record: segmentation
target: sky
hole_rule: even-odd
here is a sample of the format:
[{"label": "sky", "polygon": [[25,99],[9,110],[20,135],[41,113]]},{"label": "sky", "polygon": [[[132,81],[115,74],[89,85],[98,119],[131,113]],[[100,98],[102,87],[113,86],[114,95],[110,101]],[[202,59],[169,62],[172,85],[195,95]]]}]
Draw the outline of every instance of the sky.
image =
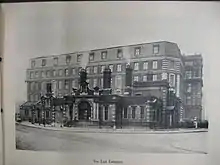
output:
[{"label": "sky", "polygon": [[182,53],[187,54],[202,53],[204,60],[204,100],[205,108],[208,109],[212,104],[206,96],[213,96],[215,103],[219,102],[217,92],[220,89],[218,85],[217,72],[220,68],[218,61],[219,48],[218,48],[220,36],[218,32],[220,28],[220,21],[216,21],[220,19],[220,4],[216,2],[123,2],[83,2],[58,2],[36,3],[4,4],[3,9],[5,16],[5,47],[4,51],[5,65],[4,72],[7,77],[7,88],[14,88],[13,98],[15,102],[26,101],[26,85],[25,83],[26,71],[30,57],[34,57],[59,54],[91,49],[107,47],[165,40],[177,43]]}]

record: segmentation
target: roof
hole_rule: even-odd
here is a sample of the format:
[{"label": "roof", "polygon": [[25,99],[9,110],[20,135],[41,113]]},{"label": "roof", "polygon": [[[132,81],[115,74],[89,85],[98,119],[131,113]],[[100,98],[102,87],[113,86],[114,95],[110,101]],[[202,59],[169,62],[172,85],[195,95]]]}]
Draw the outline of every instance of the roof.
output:
[{"label": "roof", "polygon": [[124,47],[137,46],[148,44],[154,44],[165,43],[176,44],[174,45],[178,46],[176,43],[167,41],[158,41],[154,42],[148,42],[144,43],[143,41],[143,43],[129,44],[125,45],[111,46],[103,48],[96,48],[88,50],[84,50],[78,51],[67,53],[60,54],[54,55],[56,54],[52,55],[49,55],[37,57],[31,58],[31,60],[45,58],[51,57],[64,56],[71,54],[77,54],[81,53],[80,54],[84,52],[88,52],[97,51],[109,49],[120,48]]}]

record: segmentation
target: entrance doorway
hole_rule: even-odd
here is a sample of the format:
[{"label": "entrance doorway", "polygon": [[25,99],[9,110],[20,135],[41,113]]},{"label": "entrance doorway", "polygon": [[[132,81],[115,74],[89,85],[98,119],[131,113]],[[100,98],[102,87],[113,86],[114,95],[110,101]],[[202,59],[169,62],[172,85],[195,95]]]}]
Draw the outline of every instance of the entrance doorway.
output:
[{"label": "entrance doorway", "polygon": [[82,121],[88,121],[90,119],[91,115],[91,107],[88,101],[81,101],[78,105],[78,115],[79,113],[78,119]]}]

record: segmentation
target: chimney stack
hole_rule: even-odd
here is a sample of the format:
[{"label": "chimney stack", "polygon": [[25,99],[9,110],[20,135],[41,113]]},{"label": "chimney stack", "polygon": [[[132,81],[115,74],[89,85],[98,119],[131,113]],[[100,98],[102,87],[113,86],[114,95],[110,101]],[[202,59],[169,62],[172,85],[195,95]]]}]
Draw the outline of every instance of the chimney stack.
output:
[{"label": "chimney stack", "polygon": [[103,88],[106,89],[111,88],[111,69],[108,67],[107,66],[104,70],[103,75]]},{"label": "chimney stack", "polygon": [[131,95],[132,91],[131,87],[132,89],[132,71],[133,71],[129,63],[128,65],[127,63],[126,67],[126,71],[125,80],[126,78],[125,83],[125,93],[123,94],[130,95]]},{"label": "chimney stack", "polygon": [[105,67],[104,71],[103,72],[103,86],[104,92],[103,90],[104,94],[111,94],[111,69],[109,67]]},{"label": "chimney stack", "polygon": [[132,85],[132,69],[130,65],[131,64],[127,64],[126,69],[126,79],[125,86],[127,87],[131,87]]},{"label": "chimney stack", "polygon": [[52,93],[52,84],[51,83],[47,83],[46,87],[47,93],[47,94]]}]

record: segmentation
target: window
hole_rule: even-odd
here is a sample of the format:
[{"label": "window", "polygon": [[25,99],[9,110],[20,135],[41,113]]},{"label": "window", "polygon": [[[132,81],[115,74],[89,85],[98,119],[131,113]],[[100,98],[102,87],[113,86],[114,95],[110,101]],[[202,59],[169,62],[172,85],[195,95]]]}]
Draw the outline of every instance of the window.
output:
[{"label": "window", "polygon": [[115,84],[116,88],[121,88],[122,86],[122,77],[120,76],[116,76],[115,80]]},{"label": "window", "polygon": [[117,54],[117,58],[122,58],[123,56],[123,51],[120,49],[118,49]]},{"label": "window", "polygon": [[89,75],[90,71],[90,67],[86,67],[86,71]]},{"label": "window", "polygon": [[90,53],[89,56],[89,61],[94,61],[94,58],[95,54],[94,53]]},{"label": "window", "polygon": [[93,72],[95,75],[98,71],[98,68],[99,67],[95,66],[93,68]]},{"label": "window", "polygon": [[46,71],[46,77],[50,77],[50,71]]},{"label": "window", "polygon": [[101,73],[103,73],[105,69],[105,65],[102,65],[101,68]]},{"label": "window", "polygon": [[41,77],[44,78],[45,76],[45,71],[42,71],[41,73]]},{"label": "window", "polygon": [[157,67],[157,61],[153,61],[153,67],[151,68],[156,69],[157,69],[158,65]]},{"label": "window", "polygon": [[175,75],[174,74],[170,74],[169,80],[171,87],[174,87],[175,85]]},{"label": "window", "polygon": [[68,76],[69,74],[69,70],[67,69],[65,69],[65,76]]},{"label": "window", "polygon": [[56,56],[54,59],[54,66],[57,66],[58,64],[58,58]]},{"label": "window", "polygon": [[185,65],[189,66],[193,66],[193,62],[191,61],[187,61],[189,62],[185,62]]},{"label": "window", "polygon": [[53,75],[55,78],[56,74],[56,70],[53,70]]},{"label": "window", "polygon": [[192,105],[196,105],[196,98],[194,96],[192,99]]},{"label": "window", "polygon": [[143,67],[144,70],[147,70],[148,68],[148,62],[144,62]]},{"label": "window", "polygon": [[128,108],[124,108],[124,118],[128,118]]},{"label": "window", "polygon": [[172,59],[170,62],[170,68],[173,69],[174,69],[175,65],[175,63]]},{"label": "window", "polygon": [[62,89],[62,81],[59,81],[58,88],[61,89]]},{"label": "window", "polygon": [[34,68],[36,63],[35,62],[33,59],[31,62],[31,67]]},{"label": "window", "polygon": [[144,75],[143,77],[143,81],[146,82],[147,80],[147,75]]},{"label": "window", "polygon": [[105,115],[105,120],[108,120],[108,106],[105,106],[105,114],[104,117]]},{"label": "window", "polygon": [[95,87],[99,84],[97,84],[97,79],[95,79],[97,78],[93,79],[93,87]]},{"label": "window", "polygon": [[142,120],[144,117],[144,106],[141,106],[141,110],[140,114],[142,114],[140,116]]},{"label": "window", "polygon": [[61,68],[59,71],[59,76],[62,76],[63,72],[63,70]]},{"label": "window", "polygon": [[[25,109],[25,116],[28,117],[29,115],[29,110]],[[32,99],[31,101],[33,101],[33,96]]]},{"label": "window", "polygon": [[65,89],[69,89],[69,81],[67,80],[66,79],[64,83]]},{"label": "window", "polygon": [[153,54],[158,54],[159,52],[159,45],[153,45]]},{"label": "window", "polygon": [[42,59],[42,66],[46,66],[46,59]]},{"label": "window", "polygon": [[100,86],[103,87],[103,78],[101,78],[100,81]]},{"label": "window", "polygon": [[135,48],[135,56],[136,56],[140,55],[140,51],[141,49],[142,48],[139,47]]},{"label": "window", "polygon": [[106,59],[107,57],[107,51],[103,51],[102,53],[101,51],[101,59]]},{"label": "window", "polygon": [[189,105],[191,105],[191,96],[187,96],[186,100],[186,104]]},{"label": "window", "polygon": [[110,69],[112,73],[113,71],[113,65],[109,65],[109,69]]},{"label": "window", "polygon": [[74,80],[72,80],[72,88],[76,88],[76,81]]},{"label": "window", "polygon": [[157,75],[153,75],[153,81],[157,81]]},{"label": "window", "polygon": [[69,55],[67,55],[66,58],[66,64],[69,64],[71,60],[71,56]]},{"label": "window", "polygon": [[192,77],[192,71],[186,71],[185,74],[185,78],[187,79],[191,79]]},{"label": "window", "polygon": [[135,71],[139,70],[139,64],[140,63],[136,62],[134,64],[134,70],[137,70]]},{"label": "window", "polygon": [[189,82],[187,85],[187,90],[185,90],[189,93],[191,93],[192,87],[192,86]]},{"label": "window", "polygon": [[121,64],[118,64],[117,67],[117,71],[119,72],[123,71],[122,70]]},{"label": "window", "polygon": [[82,56],[82,54],[78,54],[77,57],[77,62],[81,62]]},{"label": "window", "polygon": [[75,68],[72,68],[72,75],[75,75],[76,73]]},{"label": "window", "polygon": [[195,78],[199,78],[200,76],[200,71],[201,70],[198,69],[194,70],[194,76]]},{"label": "window", "polygon": [[138,76],[134,76],[134,81],[136,81],[137,82],[139,77]]},{"label": "window", "polygon": [[132,119],[135,119],[135,107],[132,107]]},{"label": "window", "polygon": [[34,73],[32,72],[30,72],[30,77],[31,79],[34,78]]}]

